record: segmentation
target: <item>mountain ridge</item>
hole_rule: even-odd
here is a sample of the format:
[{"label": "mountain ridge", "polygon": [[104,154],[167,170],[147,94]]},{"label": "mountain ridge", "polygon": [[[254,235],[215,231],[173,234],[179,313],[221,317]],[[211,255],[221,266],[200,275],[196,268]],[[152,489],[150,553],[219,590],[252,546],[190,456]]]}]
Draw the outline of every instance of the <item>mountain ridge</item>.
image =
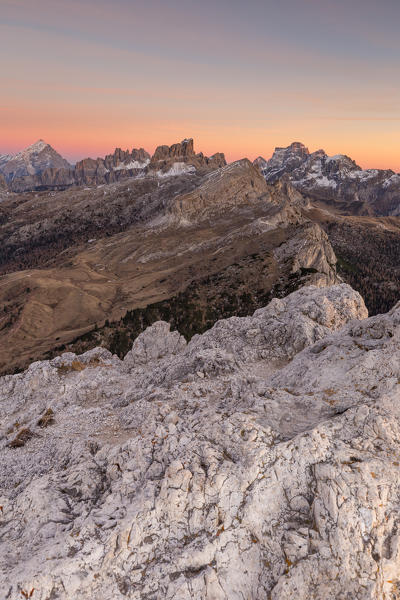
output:
[{"label": "mountain ridge", "polygon": [[389,216],[400,216],[400,175],[391,170],[373,169],[363,169],[352,159],[344,154],[329,156],[322,149],[311,153],[301,142],[295,142],[287,147],[277,148],[269,160],[259,157],[254,161],[256,165],[260,169],[267,181],[272,183],[283,176],[287,176],[293,185],[302,193],[308,196],[314,201],[323,201],[350,214]]},{"label": "mountain ridge", "polygon": [[[15,155],[0,155],[0,187],[17,193],[32,190],[65,189],[71,186],[102,185],[126,179],[151,175],[158,177],[165,177],[194,172],[204,173],[213,171],[227,164],[223,153],[217,153],[209,157],[194,152],[193,138],[186,138],[180,143],[158,146],[152,156],[143,148],[128,150],[115,149],[113,153],[101,158],[84,158],[72,166],[50,146],[41,140]],[[273,183],[281,177],[287,176],[295,187],[314,201],[328,202],[339,210],[352,214],[387,216],[400,216],[400,175],[389,169],[362,169],[355,161],[345,154],[329,156],[322,149],[311,153],[302,142],[294,142],[287,147],[277,147],[269,161],[260,156],[252,162],[262,172],[267,181]],[[47,152],[47,162],[38,161],[35,167],[29,157],[42,154]]]},{"label": "mountain ridge", "polygon": [[[165,178],[140,178],[74,193],[66,191],[26,199],[15,204],[11,198],[0,203],[0,235],[3,273],[0,300],[5,307],[0,319],[0,338],[4,340],[0,354],[0,369],[20,368],[28,362],[97,328],[101,329],[106,319],[116,321],[125,317],[127,311],[139,310],[145,314],[143,322],[160,312],[180,321],[191,335],[210,326],[222,315],[230,316],[237,310],[244,314],[271,298],[305,284],[324,284],[337,282],[335,267],[336,259],[327,237],[319,225],[304,217],[296,205],[299,195],[286,184],[269,185],[249,160],[243,160],[202,175],[189,173]],[[18,349],[10,360],[10,347]],[[178,309],[179,298],[186,309]],[[138,333],[136,324],[129,334]],[[109,342],[106,330],[103,342]]]},{"label": "mountain ridge", "polygon": [[[209,157],[195,152],[192,138],[178,144],[158,147],[152,158],[142,149],[132,151],[116,150],[113,154],[83,166],[79,171],[85,183],[64,189],[19,193],[0,192],[0,271],[3,275],[0,290],[3,312],[0,316],[0,338],[3,343],[0,369],[4,372],[25,367],[31,360],[53,355],[67,348],[81,352],[101,343],[121,355],[137,335],[155,319],[167,319],[189,337],[210,327],[220,318],[238,314],[244,316],[272,299],[318,280],[332,283],[340,277],[362,293],[372,314],[387,311],[399,297],[400,283],[397,250],[400,246],[400,223],[397,217],[349,217],[335,200],[321,199],[299,188],[287,172],[270,183],[260,169],[261,158],[254,165],[246,158],[226,165],[222,154]],[[293,173],[322,160],[329,174],[360,172],[358,166],[342,154],[328,160],[323,150],[310,154],[303,144],[297,143],[277,151],[271,169],[292,168]],[[95,183],[109,166],[121,179],[108,183]],[[45,169],[41,183],[48,172],[53,181],[64,169]]]},{"label": "mountain ridge", "polygon": [[142,148],[129,150],[115,149],[113,154],[107,155],[103,158],[85,158],[71,165],[48,144],[41,139],[15,155],[0,155],[0,174],[5,180],[10,191],[19,192],[49,189],[63,189],[73,186],[108,184],[125,179],[147,175],[165,177],[198,171],[202,173],[218,168],[226,164],[225,156],[219,152],[207,158],[203,153],[195,153],[193,139],[187,138],[181,142],[168,146],[158,146],[152,156]]}]

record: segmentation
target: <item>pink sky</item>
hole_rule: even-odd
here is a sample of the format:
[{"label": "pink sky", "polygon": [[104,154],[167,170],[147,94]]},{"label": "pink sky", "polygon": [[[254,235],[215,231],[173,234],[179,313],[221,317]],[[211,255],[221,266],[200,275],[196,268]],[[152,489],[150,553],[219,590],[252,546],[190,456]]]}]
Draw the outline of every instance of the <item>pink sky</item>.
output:
[{"label": "pink sky", "polygon": [[197,150],[210,154],[222,150],[229,159],[272,155],[274,147],[301,141],[313,150],[323,147],[328,154],[347,153],[365,168],[390,168],[400,172],[400,43],[397,29],[400,16],[400,2],[388,0],[378,5],[371,0],[337,1],[323,0],[253,0],[245,4],[236,0],[205,1],[117,0],[112,4],[103,0],[39,0],[33,4],[24,0],[3,0],[0,28],[0,50],[7,59],[3,63],[0,109],[0,153],[15,152],[42,137],[70,160],[104,155],[118,148],[144,147],[151,152],[159,144],[171,144],[186,137],[194,137]]}]

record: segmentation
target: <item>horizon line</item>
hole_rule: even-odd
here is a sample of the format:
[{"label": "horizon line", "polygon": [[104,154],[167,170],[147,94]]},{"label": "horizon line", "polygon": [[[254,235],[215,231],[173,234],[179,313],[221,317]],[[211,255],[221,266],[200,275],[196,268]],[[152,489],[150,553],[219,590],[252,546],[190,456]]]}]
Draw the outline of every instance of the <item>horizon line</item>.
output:
[{"label": "horizon line", "polygon": [[[84,160],[89,159],[95,160],[99,159],[103,159],[107,156],[114,154],[116,150],[119,150],[131,152],[136,149],[137,150],[143,149],[153,156],[157,148],[161,146],[166,146],[170,147],[176,144],[180,144],[188,140],[195,142],[194,136],[188,136],[180,141],[173,142],[173,144],[159,144],[154,147],[153,151],[148,151],[144,145],[139,144],[135,146],[129,146],[125,148],[121,145],[115,145],[113,150],[102,155],[98,154],[95,158],[94,155],[83,154],[77,158],[74,150],[69,151],[57,150],[57,143],[53,144],[48,142],[42,138],[39,138],[34,142],[15,152],[0,152],[0,157],[5,156],[10,156],[14,157],[35,145],[42,142],[49,146],[54,150],[72,166]],[[256,158],[262,158],[265,160],[270,160],[276,150],[288,148],[294,144],[300,144],[307,149],[310,155],[321,150],[329,157],[338,156],[346,156],[355,162],[363,170],[389,170],[394,172],[400,174],[400,166],[398,171],[389,167],[363,167],[358,164],[357,160],[352,158],[348,153],[340,152],[333,154],[329,154],[322,148],[318,148],[310,152],[308,145],[296,140],[287,145],[275,146],[270,158],[265,158],[262,153],[256,153],[253,159],[245,155],[230,160],[226,160],[228,164],[241,160],[246,159],[253,163]],[[209,154],[208,156],[212,156],[217,153],[222,153],[227,158],[227,153],[218,149],[217,151]],[[196,154],[203,152],[194,150]]]}]

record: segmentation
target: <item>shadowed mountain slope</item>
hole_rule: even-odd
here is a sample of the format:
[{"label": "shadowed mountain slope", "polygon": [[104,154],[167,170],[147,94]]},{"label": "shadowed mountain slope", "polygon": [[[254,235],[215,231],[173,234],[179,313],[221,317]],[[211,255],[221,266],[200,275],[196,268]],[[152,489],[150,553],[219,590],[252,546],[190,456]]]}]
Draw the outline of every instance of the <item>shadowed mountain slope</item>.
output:
[{"label": "shadowed mountain slope", "polygon": [[[11,271],[1,279],[0,298],[4,308],[0,323],[0,364],[3,371],[22,366],[104,324],[105,320],[118,322],[127,312],[160,304],[174,324],[185,322],[184,331],[188,337],[212,325],[219,317],[236,313],[247,314],[276,295],[281,295],[305,283],[329,284],[336,281],[335,256],[324,232],[303,216],[290,199],[294,191],[282,184],[268,185],[258,170],[246,159],[204,175],[190,173],[175,177],[155,178],[151,176],[99,189],[29,195],[5,201],[0,206],[3,217],[0,232],[3,242],[3,271]],[[142,329],[136,324],[129,333],[129,340]],[[188,304],[185,315],[178,305]],[[19,271],[25,264],[32,268]]]},{"label": "shadowed mountain slope", "polygon": [[322,150],[310,153],[304,145],[298,142],[294,142],[288,148],[277,148],[269,161],[259,157],[254,161],[269,182],[273,183],[283,176],[288,176],[293,185],[305,195],[309,196],[314,201],[322,201],[347,214],[360,215],[393,216],[400,216],[400,175],[390,170],[369,169],[364,171],[348,156],[341,154],[333,156],[329,156]]}]

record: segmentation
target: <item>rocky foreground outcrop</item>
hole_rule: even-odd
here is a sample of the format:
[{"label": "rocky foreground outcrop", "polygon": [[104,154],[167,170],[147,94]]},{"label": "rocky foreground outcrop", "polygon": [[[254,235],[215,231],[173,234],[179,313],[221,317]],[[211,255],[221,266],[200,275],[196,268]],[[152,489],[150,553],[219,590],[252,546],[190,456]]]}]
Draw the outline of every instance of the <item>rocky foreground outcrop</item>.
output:
[{"label": "rocky foreground outcrop", "polygon": [[400,482],[400,383],[400,304],[389,313],[368,319],[361,296],[343,284],[325,288],[305,287],[283,299],[276,299],[251,317],[226,319],[187,344],[178,332],[170,332],[167,324],[159,321],[140,336],[123,362],[100,347],[80,356],[65,354],[51,361],[32,364],[25,373],[0,379],[2,439],[1,485],[1,589],[5,598],[13,600],[31,596],[35,599],[230,599],[390,599],[398,597],[400,576],[398,522]]}]

